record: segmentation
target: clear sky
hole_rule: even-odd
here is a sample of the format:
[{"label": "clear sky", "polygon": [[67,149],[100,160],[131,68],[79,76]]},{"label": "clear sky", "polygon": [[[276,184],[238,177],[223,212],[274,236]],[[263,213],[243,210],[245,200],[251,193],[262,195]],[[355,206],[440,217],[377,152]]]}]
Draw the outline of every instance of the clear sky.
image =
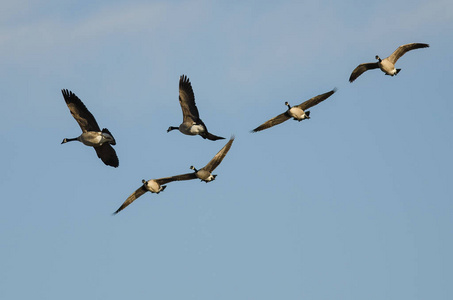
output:
[{"label": "clear sky", "polygon": [[[270,299],[342,299],[349,300],[416,299],[453,299],[453,139],[452,58],[453,2],[449,0],[407,1],[139,1],[3,1],[0,13],[0,138],[0,188],[3,194],[0,215],[0,299]],[[143,180],[187,173],[190,166],[203,167],[228,140],[214,142],[165,130],[183,121],[178,99],[178,79],[185,73],[191,80],[201,117],[213,134],[236,138],[228,155],[215,171],[217,179],[207,185],[197,180],[170,183],[162,194],[145,194],[116,216],[111,215]],[[117,169],[103,165],[93,149],[76,142],[60,145],[63,138],[81,134],[60,93],[65,87],[79,96],[101,125],[109,129],[116,139],[120,165]],[[337,87],[338,91],[331,98],[311,109],[311,119],[299,123],[292,120],[253,135],[250,130],[285,110],[284,101],[294,105]],[[403,70],[395,77],[385,76],[379,69],[366,72],[353,83],[347,82],[351,72],[359,63],[374,62],[376,54],[386,58],[400,45],[415,42],[430,43],[430,48],[410,51],[396,63]]]}]

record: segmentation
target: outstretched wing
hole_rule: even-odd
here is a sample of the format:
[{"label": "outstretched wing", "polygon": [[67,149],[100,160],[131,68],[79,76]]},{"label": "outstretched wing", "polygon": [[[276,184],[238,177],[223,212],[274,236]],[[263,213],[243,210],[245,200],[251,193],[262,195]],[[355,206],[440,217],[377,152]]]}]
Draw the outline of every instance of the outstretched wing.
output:
[{"label": "outstretched wing", "polygon": [[209,172],[212,172],[221,162],[224,158],[231,147],[232,144],[235,138],[233,135],[228,142],[211,160],[203,169]]},{"label": "outstretched wing", "polygon": [[130,195],[120,207],[118,210],[113,213],[116,214],[118,213],[125,208],[134,201],[148,191],[146,189],[142,184],[142,186],[135,191],[135,192]]},{"label": "outstretched wing", "polygon": [[105,164],[116,168],[117,167],[119,166],[119,161],[115,151],[112,146],[108,143],[104,143],[102,146],[94,147],[95,151],[96,151],[97,155]]},{"label": "outstretched wing", "polygon": [[191,84],[187,76],[181,75],[179,83],[179,101],[182,109],[183,115],[183,122],[195,122],[199,125],[199,114],[198,110],[196,106],[194,94]]},{"label": "outstretched wing", "polygon": [[267,121],[251,131],[253,132],[257,132],[271,127],[279,124],[291,118],[290,117],[286,112],[283,113]]},{"label": "outstretched wing", "polygon": [[367,63],[361,64],[354,69],[350,76],[349,81],[350,82],[352,82],[357,79],[360,75],[366,71],[371,69],[375,69],[379,67],[378,63],[376,62],[374,63]]},{"label": "outstretched wing", "polygon": [[155,181],[160,185],[175,181],[179,181],[195,179],[197,178],[194,171],[191,173],[187,173],[185,174],[168,177],[157,179],[153,180]]},{"label": "outstretched wing", "polygon": [[328,92],[314,97],[306,101],[299,105],[297,106],[300,108],[305,111],[306,110],[316,105],[325,100],[335,93],[336,92],[336,88]]},{"label": "outstretched wing", "polygon": [[391,63],[395,64],[400,57],[404,55],[408,51],[416,49],[429,47],[429,44],[419,43],[409,43],[411,44],[406,44],[399,47],[387,58]]},{"label": "outstretched wing", "polygon": [[99,126],[96,121],[93,115],[89,111],[80,99],[73,93],[66,89],[62,89],[62,93],[66,103],[72,115],[75,119],[81,128],[83,132],[92,131],[101,131]]}]

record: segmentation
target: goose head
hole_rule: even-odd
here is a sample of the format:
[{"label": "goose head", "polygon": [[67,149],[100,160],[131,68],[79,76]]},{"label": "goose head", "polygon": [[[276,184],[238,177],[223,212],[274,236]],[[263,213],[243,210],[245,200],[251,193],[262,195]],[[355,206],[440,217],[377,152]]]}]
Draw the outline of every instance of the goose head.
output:
[{"label": "goose head", "polygon": [[383,61],[381,59],[377,54],[375,57],[379,62]]},{"label": "goose head", "polygon": [[291,107],[289,103],[287,102],[285,102],[285,105],[288,106],[288,109],[291,109]]},{"label": "goose head", "polygon": [[60,143],[63,144],[71,141],[75,141],[79,139],[77,138],[64,138],[62,142]]},{"label": "goose head", "polygon": [[193,165],[189,167],[191,168],[190,169],[194,170],[195,172],[199,172],[198,171]]}]

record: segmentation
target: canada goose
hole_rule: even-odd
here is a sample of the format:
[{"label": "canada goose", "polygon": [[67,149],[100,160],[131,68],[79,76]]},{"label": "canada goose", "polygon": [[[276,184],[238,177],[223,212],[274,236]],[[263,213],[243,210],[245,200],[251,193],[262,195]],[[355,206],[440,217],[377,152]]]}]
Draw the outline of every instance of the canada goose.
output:
[{"label": "canada goose", "polygon": [[146,181],[143,179],[142,181],[143,185],[130,195],[120,207],[114,214],[118,213],[125,208],[134,201],[148,191],[158,194],[165,190],[166,186],[165,184],[174,181],[181,180],[185,180],[180,176],[172,176],[174,177],[169,177],[157,179],[153,179]]},{"label": "canada goose", "polygon": [[235,138],[236,137],[232,136],[225,146],[221,150],[202,168],[197,170],[194,166],[190,166],[190,169],[194,170],[194,173],[189,173],[180,176],[187,176],[191,175],[189,179],[193,179],[198,178],[202,181],[209,182],[215,180],[217,175],[213,175],[212,173],[215,169],[222,161],[228,152]]},{"label": "canada goose", "polygon": [[399,47],[388,57],[384,59],[382,59],[377,55],[374,57],[379,61],[374,63],[367,63],[361,64],[354,69],[350,76],[349,81],[352,82],[363,73],[368,70],[379,68],[387,75],[393,76],[398,74],[401,69],[395,69],[395,64],[400,57],[404,55],[408,51],[416,49],[429,47],[429,44],[419,43],[409,43],[411,44],[406,44]]},{"label": "canada goose", "polygon": [[138,198],[148,191],[152,192],[157,194],[163,191],[166,187],[164,184],[174,181],[178,181],[189,180],[198,178],[207,183],[208,182],[214,180],[217,175],[212,175],[211,173],[221,162],[226,155],[230,148],[234,140],[234,136],[232,136],[228,143],[222,148],[206,166],[198,170],[192,166],[189,168],[195,171],[195,172],[179,175],[157,179],[149,180],[148,181],[142,180],[143,185],[130,195],[120,207],[114,214],[116,214],[122,210]]},{"label": "canada goose", "polygon": [[179,127],[170,126],[167,131],[168,132],[177,129],[182,133],[188,135],[199,135],[206,139],[212,140],[225,139],[222,137],[216,136],[208,132],[208,130],[206,126],[200,118],[198,110],[196,106],[195,99],[192,87],[190,82],[187,76],[181,75],[179,83],[179,101],[182,109],[183,115],[183,123],[180,124]]},{"label": "canada goose", "polygon": [[94,147],[98,157],[107,165],[115,167],[118,167],[119,161],[115,151],[111,145],[115,145],[116,141],[108,129],[105,128],[101,130],[95,119],[80,99],[73,93],[67,89],[63,89],[62,93],[66,103],[71,113],[81,128],[83,132],[81,135],[75,138],[64,138],[61,144],[63,144],[72,141],[79,141],[88,146]]},{"label": "canada goose", "polygon": [[289,108],[285,112],[267,121],[261,125],[256,128],[251,131],[253,132],[257,132],[271,127],[279,124],[291,118],[300,122],[305,119],[310,119],[310,111],[305,110],[316,105],[330,97],[330,96],[336,92],[336,87],[334,89],[328,92],[314,97],[296,106],[291,107],[287,101],[285,104]]}]

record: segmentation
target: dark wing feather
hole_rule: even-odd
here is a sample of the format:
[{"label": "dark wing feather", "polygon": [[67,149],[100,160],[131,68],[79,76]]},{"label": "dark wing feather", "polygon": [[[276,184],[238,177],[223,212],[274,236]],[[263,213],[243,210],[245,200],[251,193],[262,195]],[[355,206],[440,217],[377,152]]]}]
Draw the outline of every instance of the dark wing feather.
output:
[{"label": "dark wing feather", "polygon": [[357,78],[363,73],[368,70],[373,69],[379,68],[379,66],[377,62],[373,63],[367,63],[361,64],[354,69],[350,76],[349,81],[352,82]]},{"label": "dark wing feather", "polygon": [[336,88],[328,92],[314,97],[306,101],[299,105],[297,106],[300,108],[305,111],[306,110],[316,105],[325,100],[335,93],[336,92]]},{"label": "dark wing feather", "polygon": [[200,135],[204,138],[206,138],[213,141],[221,139],[226,139],[223,137],[217,136],[212,134],[208,132],[206,126],[204,125],[206,130],[207,131],[201,134]]},{"label": "dark wing feather", "polygon": [[179,181],[195,179],[197,178],[194,171],[191,173],[187,173],[185,174],[168,177],[157,179],[153,180],[155,181],[160,185],[175,181]]},{"label": "dark wing feather", "polygon": [[179,83],[179,101],[182,109],[183,115],[183,122],[189,121],[193,121],[199,124],[199,114],[198,110],[196,106],[194,94],[191,84],[187,76],[181,75]]},{"label": "dark wing feather", "polygon": [[212,172],[221,162],[224,158],[231,147],[232,144],[235,138],[236,137],[232,136],[229,141],[213,158],[203,169],[209,172]]},{"label": "dark wing feather", "polygon": [[105,164],[116,168],[117,167],[119,166],[119,161],[115,151],[111,145],[107,143],[105,143],[101,146],[97,147],[92,147],[96,150],[97,155]]},{"label": "dark wing feather", "polygon": [[125,208],[134,201],[148,191],[146,189],[142,184],[142,186],[135,191],[135,192],[130,195],[120,207],[117,211],[114,212],[115,215]]},{"label": "dark wing feather", "polygon": [[81,128],[83,132],[92,131],[101,131],[99,126],[96,121],[93,115],[89,111],[80,99],[73,93],[66,89],[62,89],[62,93],[66,103],[72,115],[75,119]]},{"label": "dark wing feather", "polygon": [[399,47],[387,58],[391,63],[395,64],[400,57],[404,55],[408,51],[416,49],[429,47],[429,44],[419,43],[409,43],[411,44],[406,44]]},{"label": "dark wing feather", "polygon": [[290,117],[286,112],[283,113],[267,121],[261,125],[256,128],[251,131],[253,132],[257,132],[271,127],[279,124],[291,118]]}]

